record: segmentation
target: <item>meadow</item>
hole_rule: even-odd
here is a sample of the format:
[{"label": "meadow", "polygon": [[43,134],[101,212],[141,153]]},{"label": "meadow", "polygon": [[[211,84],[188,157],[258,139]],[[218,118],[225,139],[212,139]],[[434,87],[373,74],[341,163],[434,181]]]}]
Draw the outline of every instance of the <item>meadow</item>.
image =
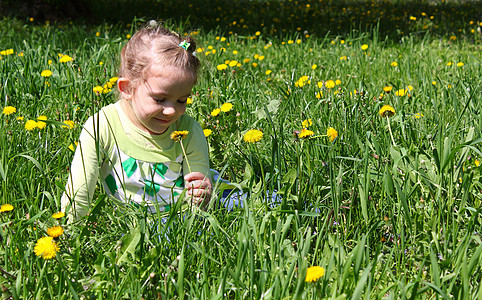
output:
[{"label": "meadow", "polygon": [[[186,9],[180,13],[170,1],[138,1],[136,16],[127,15],[131,8],[115,7],[116,1],[98,1],[93,10],[105,13],[105,22],[91,23],[75,20],[49,21],[27,18],[5,17],[0,20],[0,242],[0,280],[2,299],[451,299],[482,299],[482,264],[481,217],[482,46],[480,2],[410,1],[236,1],[228,8],[224,1],[207,1],[203,6],[184,0],[175,2]],[[197,54],[203,66],[186,112],[202,124],[209,143],[211,166],[247,195],[244,204],[229,210],[216,203],[217,195],[207,211],[192,209],[181,202],[168,213],[151,215],[141,208],[123,205],[108,197],[99,184],[94,205],[88,216],[71,224],[58,212],[76,143],[84,121],[103,106],[118,100],[115,85],[121,48],[137,28],[154,17],[168,27],[198,40]],[[43,253],[36,251],[48,235],[55,235],[55,248]],[[118,11],[125,19],[109,20],[109,9]],[[257,138],[244,139],[250,130],[259,130]],[[218,196],[227,186],[219,183],[214,188]],[[153,15],[147,9],[164,5]],[[166,224],[158,225],[159,218],[165,218]]]}]

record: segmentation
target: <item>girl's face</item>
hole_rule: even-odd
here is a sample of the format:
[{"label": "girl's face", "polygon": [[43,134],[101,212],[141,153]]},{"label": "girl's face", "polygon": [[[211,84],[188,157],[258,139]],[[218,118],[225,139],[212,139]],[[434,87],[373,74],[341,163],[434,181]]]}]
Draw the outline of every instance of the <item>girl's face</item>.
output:
[{"label": "girl's face", "polygon": [[185,112],[187,99],[191,94],[194,83],[191,73],[174,67],[167,67],[159,68],[154,67],[150,69],[151,76],[134,88],[132,93],[127,92],[123,87],[125,83],[128,79],[123,78],[119,80],[119,88],[126,100],[123,107],[125,112],[130,120],[139,128],[151,134],[162,134]]}]

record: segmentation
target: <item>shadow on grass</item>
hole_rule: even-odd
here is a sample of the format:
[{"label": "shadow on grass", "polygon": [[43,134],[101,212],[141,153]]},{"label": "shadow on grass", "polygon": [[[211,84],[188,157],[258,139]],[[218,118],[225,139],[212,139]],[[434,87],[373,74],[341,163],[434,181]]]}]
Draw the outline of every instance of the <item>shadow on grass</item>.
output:
[{"label": "shadow on grass", "polygon": [[172,20],[190,30],[202,29],[208,31],[215,30],[220,34],[236,33],[242,35],[251,35],[258,31],[265,36],[301,36],[306,34],[320,36],[328,34],[332,36],[346,36],[352,33],[370,32],[376,27],[381,36],[396,39],[410,33],[424,34],[428,32],[441,36],[480,35],[480,28],[482,24],[482,1],[448,1],[440,0],[430,1],[420,0],[396,1],[354,1],[320,0],[316,1],[274,0],[270,1],[258,0],[142,0],[75,0],[31,0],[17,1],[5,0],[10,8],[0,7],[0,12],[22,18],[34,17],[39,23],[49,19],[57,21],[68,20],[93,24],[108,23],[131,23],[134,18],[165,20]]}]

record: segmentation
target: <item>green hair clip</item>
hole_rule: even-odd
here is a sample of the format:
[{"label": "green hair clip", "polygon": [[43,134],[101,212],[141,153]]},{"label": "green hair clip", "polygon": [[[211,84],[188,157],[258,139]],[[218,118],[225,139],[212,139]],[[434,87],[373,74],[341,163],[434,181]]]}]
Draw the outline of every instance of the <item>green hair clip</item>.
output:
[{"label": "green hair clip", "polygon": [[190,45],[191,44],[185,41],[182,41],[179,45],[179,47],[181,47],[185,49],[185,50],[189,50],[188,49]]}]

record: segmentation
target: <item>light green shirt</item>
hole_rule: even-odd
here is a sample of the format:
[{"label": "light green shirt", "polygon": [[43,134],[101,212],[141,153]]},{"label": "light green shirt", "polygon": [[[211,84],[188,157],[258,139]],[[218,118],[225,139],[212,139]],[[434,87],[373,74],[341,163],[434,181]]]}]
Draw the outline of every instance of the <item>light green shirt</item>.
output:
[{"label": "light green shirt", "polygon": [[145,206],[153,213],[157,207],[162,211],[167,211],[182,192],[184,185],[183,175],[187,174],[189,169],[181,147],[181,143],[173,141],[170,137],[173,131],[182,130],[188,130],[188,134],[182,141],[192,172],[200,172],[207,175],[209,171],[209,160],[206,140],[201,127],[193,118],[184,114],[161,135],[152,135],[137,128],[123,112],[119,102],[104,107],[99,112],[87,120],[80,135],[78,146],[75,152],[66,188],[61,200],[62,212],[70,209],[70,213],[77,217],[86,215],[91,207],[94,190],[99,178],[108,194],[122,201]]}]

